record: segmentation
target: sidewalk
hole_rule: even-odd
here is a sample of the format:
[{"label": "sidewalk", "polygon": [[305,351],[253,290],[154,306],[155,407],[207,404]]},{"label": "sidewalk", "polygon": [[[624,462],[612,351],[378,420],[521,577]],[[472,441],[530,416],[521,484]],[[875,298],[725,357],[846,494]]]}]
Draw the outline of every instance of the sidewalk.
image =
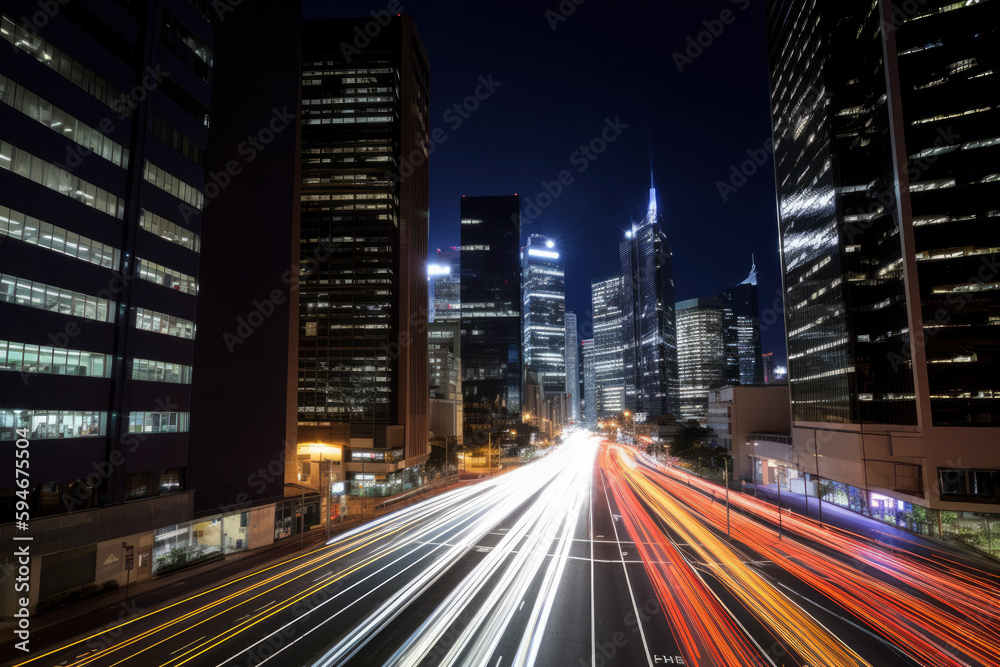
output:
[{"label": "sidewalk", "polygon": [[[327,541],[325,527],[317,526],[305,532],[254,550],[226,555],[222,558],[129,585],[127,602],[125,587],[41,614],[31,615],[31,654],[20,654],[22,660],[56,644],[106,628],[111,625],[141,615],[180,598],[185,598],[226,583],[289,558],[319,547]],[[454,482],[407,499],[383,512],[378,512],[361,517],[350,517],[344,522],[331,524],[331,538],[401,508],[462,485]],[[16,621],[1,621],[0,628],[3,638],[0,642],[0,655],[19,655],[13,645],[17,641],[9,631],[16,627]]]},{"label": "sidewalk", "polygon": [[[888,547],[929,555],[932,550],[940,551],[945,550],[969,560],[973,560],[978,564],[988,563],[991,569],[999,570],[998,563],[973,550],[964,548],[962,544],[910,532],[879,520],[867,517],[829,502],[822,502],[822,510],[818,498],[805,496],[781,490],[781,507],[819,522],[822,512],[822,523],[874,540]],[[773,504],[777,505],[778,493],[776,485],[746,484],[745,490],[746,495],[754,495]]]}]

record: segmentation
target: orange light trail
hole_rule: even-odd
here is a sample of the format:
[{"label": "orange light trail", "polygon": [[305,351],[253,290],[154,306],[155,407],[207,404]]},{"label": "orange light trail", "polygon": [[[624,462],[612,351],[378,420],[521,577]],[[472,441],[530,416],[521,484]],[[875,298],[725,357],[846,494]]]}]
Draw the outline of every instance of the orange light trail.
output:
[{"label": "orange light trail", "polygon": [[[730,513],[732,540],[743,543],[854,615],[873,631],[922,664],[949,667],[960,667],[972,664],[1000,667],[1000,590],[996,578],[945,557],[929,558],[909,553],[889,552],[868,538],[817,523],[797,515],[782,515],[782,532],[823,546],[822,552],[795,539],[779,541],[773,529],[777,523],[777,510],[773,505],[744,494],[732,493],[729,498],[733,508],[741,511]],[[665,468],[643,458],[643,465],[637,465],[634,453],[615,446],[615,460],[602,459],[602,465],[614,465],[627,474],[643,479],[636,486],[648,484],[658,489],[662,496],[677,500],[667,504],[655,492],[649,492],[649,506],[674,530],[673,522],[688,526],[702,522],[724,533],[726,526],[726,509],[719,496],[725,489],[682,471]],[[886,576],[890,581],[875,577],[876,572]],[[720,579],[728,588],[733,584]]]}]

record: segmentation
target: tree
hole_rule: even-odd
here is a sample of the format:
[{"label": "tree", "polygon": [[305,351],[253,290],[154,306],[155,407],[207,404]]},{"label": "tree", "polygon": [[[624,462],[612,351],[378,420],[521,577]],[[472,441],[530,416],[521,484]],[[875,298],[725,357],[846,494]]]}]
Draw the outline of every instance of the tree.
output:
[{"label": "tree", "polygon": [[721,467],[728,457],[728,453],[724,448],[717,445],[714,440],[715,434],[712,429],[703,427],[694,420],[690,420],[681,425],[681,429],[675,436],[670,445],[669,454],[688,464],[709,468]]}]

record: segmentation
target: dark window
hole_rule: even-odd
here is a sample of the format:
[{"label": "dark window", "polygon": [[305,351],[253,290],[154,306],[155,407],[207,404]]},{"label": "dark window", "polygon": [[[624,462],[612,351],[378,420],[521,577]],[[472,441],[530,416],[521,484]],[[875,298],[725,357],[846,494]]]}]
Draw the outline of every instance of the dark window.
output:
[{"label": "dark window", "polygon": [[41,484],[35,487],[32,492],[33,517],[37,517],[50,516],[62,513],[66,510],[61,502],[62,490],[62,485],[55,482],[51,482]]},{"label": "dark window", "polygon": [[100,507],[103,494],[103,480],[97,476],[84,479],[78,479],[69,484],[63,498],[63,505],[70,511]]},{"label": "dark window", "polygon": [[1000,476],[1000,471],[988,470],[969,470],[969,485],[971,493],[977,495],[993,496],[997,495],[997,483]]},{"label": "dark window", "polygon": [[984,499],[993,499],[1000,495],[1000,470],[980,470],[940,468],[938,470],[941,495],[955,495],[978,496]]},{"label": "dark window", "polygon": [[205,151],[200,145],[158,117],[154,116],[153,127],[153,133],[159,140],[199,166],[204,166],[204,159]]},{"label": "dark window", "polygon": [[153,474],[150,472],[137,472],[135,473],[129,473],[126,478],[125,500],[129,500],[146,497],[153,495],[154,490],[153,483]]}]

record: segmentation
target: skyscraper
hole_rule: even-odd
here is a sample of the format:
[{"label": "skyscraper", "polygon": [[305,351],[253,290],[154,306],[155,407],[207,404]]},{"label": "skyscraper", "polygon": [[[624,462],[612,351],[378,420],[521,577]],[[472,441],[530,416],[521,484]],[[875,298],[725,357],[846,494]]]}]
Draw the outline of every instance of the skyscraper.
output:
[{"label": "skyscraper", "polygon": [[678,385],[676,327],[674,307],[674,286],[672,272],[672,253],[657,206],[655,186],[651,183],[647,213],[643,220],[634,224],[626,234],[627,240],[620,245],[620,261],[622,281],[621,305],[623,314],[622,327],[624,398],[624,407],[652,416],[668,413],[675,414],[678,407]]},{"label": "skyscraper", "polygon": [[577,330],[577,318],[575,313],[565,312],[565,342],[566,376],[565,393],[569,394],[571,418],[576,422],[580,422],[581,413],[580,408],[580,378],[579,355],[579,344]]},{"label": "skyscraper", "polygon": [[527,370],[537,373],[544,394],[565,392],[567,382],[566,367],[565,280],[564,267],[554,241],[543,236],[531,234],[521,256],[522,300],[522,328],[524,363]]},{"label": "skyscraper", "polygon": [[[26,18],[39,7],[25,3],[15,12],[7,2],[0,11],[0,233],[0,437],[13,462],[15,440],[31,441],[29,504],[33,558],[31,604],[37,603],[39,587],[51,594],[93,581],[106,554],[97,545],[114,540],[117,555],[123,540],[137,546],[138,534],[191,518],[194,496],[188,481],[190,417],[203,208],[206,204],[206,159],[215,29],[209,17],[183,0],[163,0],[153,10],[115,3],[67,4],[34,28]],[[10,493],[1,503],[4,543],[14,534],[15,466],[0,471],[0,486]],[[87,509],[86,518],[55,517]],[[150,543],[137,550],[149,559]],[[133,573],[149,576],[149,564]],[[99,580],[117,578],[121,567]]]},{"label": "skyscraper", "polygon": [[452,247],[446,250],[437,249],[435,263],[428,266],[428,274],[430,297],[430,320],[459,320],[461,304],[460,255],[459,248]]},{"label": "skyscraper", "polygon": [[748,276],[743,282],[724,291],[717,297],[723,302],[725,313],[725,363],[727,367],[727,382],[731,384],[750,385],[764,384],[763,368],[761,360],[760,333],[760,321],[757,288],[757,271],[754,263]]},{"label": "skyscraper", "polygon": [[727,381],[726,347],[725,343],[726,315],[725,303],[720,299],[697,298],[676,303],[679,378],[680,382],[680,418],[684,420],[692,419],[704,424],[707,418],[708,396],[709,390],[725,385]]},{"label": "skyscraper", "polygon": [[393,450],[393,464],[377,474],[392,476],[428,457],[427,277],[428,193],[427,139],[429,74],[427,60],[412,17],[393,17],[361,52],[344,52],[338,45],[352,41],[355,29],[364,30],[371,19],[312,21],[304,24],[302,48],[302,181],[299,358],[299,442],[334,442]]},{"label": "skyscraper", "polygon": [[610,416],[625,409],[626,378],[624,374],[625,366],[624,358],[625,348],[623,342],[622,279],[619,273],[593,279],[591,286],[594,340],[594,353],[595,408],[598,417]]},{"label": "skyscraper", "polygon": [[775,382],[775,367],[773,353],[769,352],[761,355],[763,370],[764,384],[771,384]]},{"label": "skyscraper", "polygon": [[521,409],[522,355],[521,350],[521,286],[519,261],[520,231],[520,199],[514,196],[463,197],[461,201],[461,297],[462,359],[465,432],[467,439],[474,431],[494,428],[520,415]]},{"label": "skyscraper", "polygon": [[586,422],[591,424],[596,423],[598,416],[597,410],[596,395],[595,354],[594,339],[584,339],[582,343],[583,367],[583,386],[584,418]]},{"label": "skyscraper", "polygon": [[979,482],[1000,477],[1000,405],[995,379],[1000,376],[1000,338],[996,335],[998,235],[996,204],[996,128],[1000,113],[995,53],[1000,10],[996,3],[904,2],[798,2],[773,0],[767,5],[773,127],[794,443],[806,472],[867,491],[871,507],[884,506],[882,493],[902,502],[953,510],[1000,509],[998,486]]}]

